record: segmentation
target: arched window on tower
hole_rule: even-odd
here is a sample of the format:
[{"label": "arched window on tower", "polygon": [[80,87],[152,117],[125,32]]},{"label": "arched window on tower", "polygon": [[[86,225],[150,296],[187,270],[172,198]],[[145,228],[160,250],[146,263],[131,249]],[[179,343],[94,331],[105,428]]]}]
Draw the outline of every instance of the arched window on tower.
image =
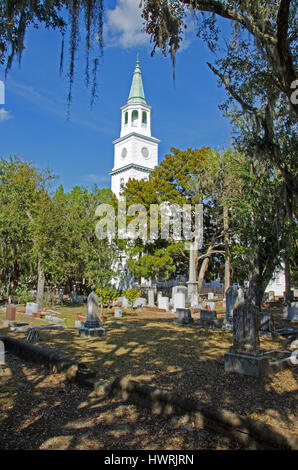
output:
[{"label": "arched window on tower", "polygon": [[142,114],[142,125],[145,125],[146,127],[147,123],[147,115],[146,111],[143,111]]},{"label": "arched window on tower", "polygon": [[133,110],[132,113],[132,126],[136,126],[137,124],[138,116],[138,112],[137,110]]},{"label": "arched window on tower", "polygon": [[123,188],[125,183],[124,182],[124,178],[121,178],[120,181],[120,188]]},{"label": "arched window on tower", "polygon": [[129,124],[128,123],[128,112],[125,112],[125,125]]}]

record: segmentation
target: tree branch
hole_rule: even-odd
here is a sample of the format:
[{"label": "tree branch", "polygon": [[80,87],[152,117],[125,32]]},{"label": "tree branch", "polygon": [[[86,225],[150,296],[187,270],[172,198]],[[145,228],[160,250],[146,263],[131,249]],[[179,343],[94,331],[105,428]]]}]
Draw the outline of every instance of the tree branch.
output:
[{"label": "tree branch", "polygon": [[214,13],[224,18],[236,21],[244,27],[257,39],[262,43],[270,41],[271,45],[276,45],[276,39],[272,35],[268,33],[264,33],[257,25],[257,19],[249,15],[245,16],[237,11],[237,10],[215,0],[182,0],[183,4],[191,6],[194,10],[195,9],[207,12]]},{"label": "tree branch", "polygon": [[284,80],[283,86],[286,94],[289,98],[291,104],[296,113],[298,113],[298,106],[293,103],[290,98],[292,93],[291,85],[296,79],[296,75],[290,50],[289,49],[288,37],[289,19],[289,13],[291,0],[281,0],[278,12],[277,19],[277,49],[278,55],[281,71],[281,76]]}]

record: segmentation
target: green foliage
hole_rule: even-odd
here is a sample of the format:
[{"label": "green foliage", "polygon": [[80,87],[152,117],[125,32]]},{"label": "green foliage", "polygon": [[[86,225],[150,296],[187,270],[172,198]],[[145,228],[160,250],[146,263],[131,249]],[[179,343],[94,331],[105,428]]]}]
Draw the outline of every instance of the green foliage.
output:
[{"label": "green foliage", "polygon": [[98,288],[96,289],[96,293],[100,298],[102,294],[102,300],[103,304],[110,304],[120,296],[119,292],[115,289],[111,287],[105,287],[103,288]]},{"label": "green foliage", "polygon": [[122,295],[128,299],[131,304],[140,296],[140,292],[136,289],[132,288],[133,289],[127,289],[122,292]]},{"label": "green foliage", "polygon": [[33,296],[28,288],[20,285],[15,289],[15,293],[18,298],[18,302],[21,304],[26,304],[27,302],[31,302],[34,300],[34,296]]}]

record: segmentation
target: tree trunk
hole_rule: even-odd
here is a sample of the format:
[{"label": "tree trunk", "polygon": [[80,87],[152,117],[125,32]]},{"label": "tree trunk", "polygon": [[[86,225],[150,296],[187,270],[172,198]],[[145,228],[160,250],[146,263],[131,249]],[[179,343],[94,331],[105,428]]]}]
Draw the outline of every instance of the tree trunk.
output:
[{"label": "tree trunk", "polygon": [[[203,260],[203,261],[200,268],[198,279],[198,292],[201,293],[202,288],[205,275],[208,269],[209,261],[209,256],[206,256]],[[208,250],[209,252],[209,249]]]},{"label": "tree trunk", "polygon": [[292,300],[291,295],[291,279],[289,263],[288,259],[288,247],[286,247],[284,258],[285,272],[285,302],[288,303]]},{"label": "tree trunk", "polygon": [[229,224],[228,211],[228,207],[224,207],[223,211],[224,231],[224,238],[225,258],[225,285],[224,292],[226,293],[227,290],[230,286],[230,260],[229,239]]},{"label": "tree trunk", "polygon": [[42,306],[43,302],[44,292],[45,280],[45,276],[41,263],[41,262],[39,259],[38,266],[38,278],[37,291],[37,295],[36,299],[39,306]]},{"label": "tree trunk", "polygon": [[101,318],[103,315],[103,298],[102,291],[102,287],[100,287],[100,296],[101,312]]}]

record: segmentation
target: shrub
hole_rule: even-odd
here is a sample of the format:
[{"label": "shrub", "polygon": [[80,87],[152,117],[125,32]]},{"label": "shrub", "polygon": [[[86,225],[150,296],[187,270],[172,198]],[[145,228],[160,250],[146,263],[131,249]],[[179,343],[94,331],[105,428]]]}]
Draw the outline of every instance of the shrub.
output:
[{"label": "shrub", "polygon": [[122,295],[128,299],[131,304],[140,296],[140,292],[136,289],[132,288],[133,289],[127,289],[122,292]]},{"label": "shrub", "polygon": [[15,293],[18,299],[18,302],[21,304],[25,304],[34,300],[34,297],[29,289],[23,286],[19,286],[15,289]]},{"label": "shrub", "polygon": [[[103,304],[110,304],[115,300],[116,300],[119,295],[119,292],[115,289],[111,287],[106,287],[102,289],[102,297]],[[100,300],[101,293],[101,289],[97,287],[96,292]]]}]

